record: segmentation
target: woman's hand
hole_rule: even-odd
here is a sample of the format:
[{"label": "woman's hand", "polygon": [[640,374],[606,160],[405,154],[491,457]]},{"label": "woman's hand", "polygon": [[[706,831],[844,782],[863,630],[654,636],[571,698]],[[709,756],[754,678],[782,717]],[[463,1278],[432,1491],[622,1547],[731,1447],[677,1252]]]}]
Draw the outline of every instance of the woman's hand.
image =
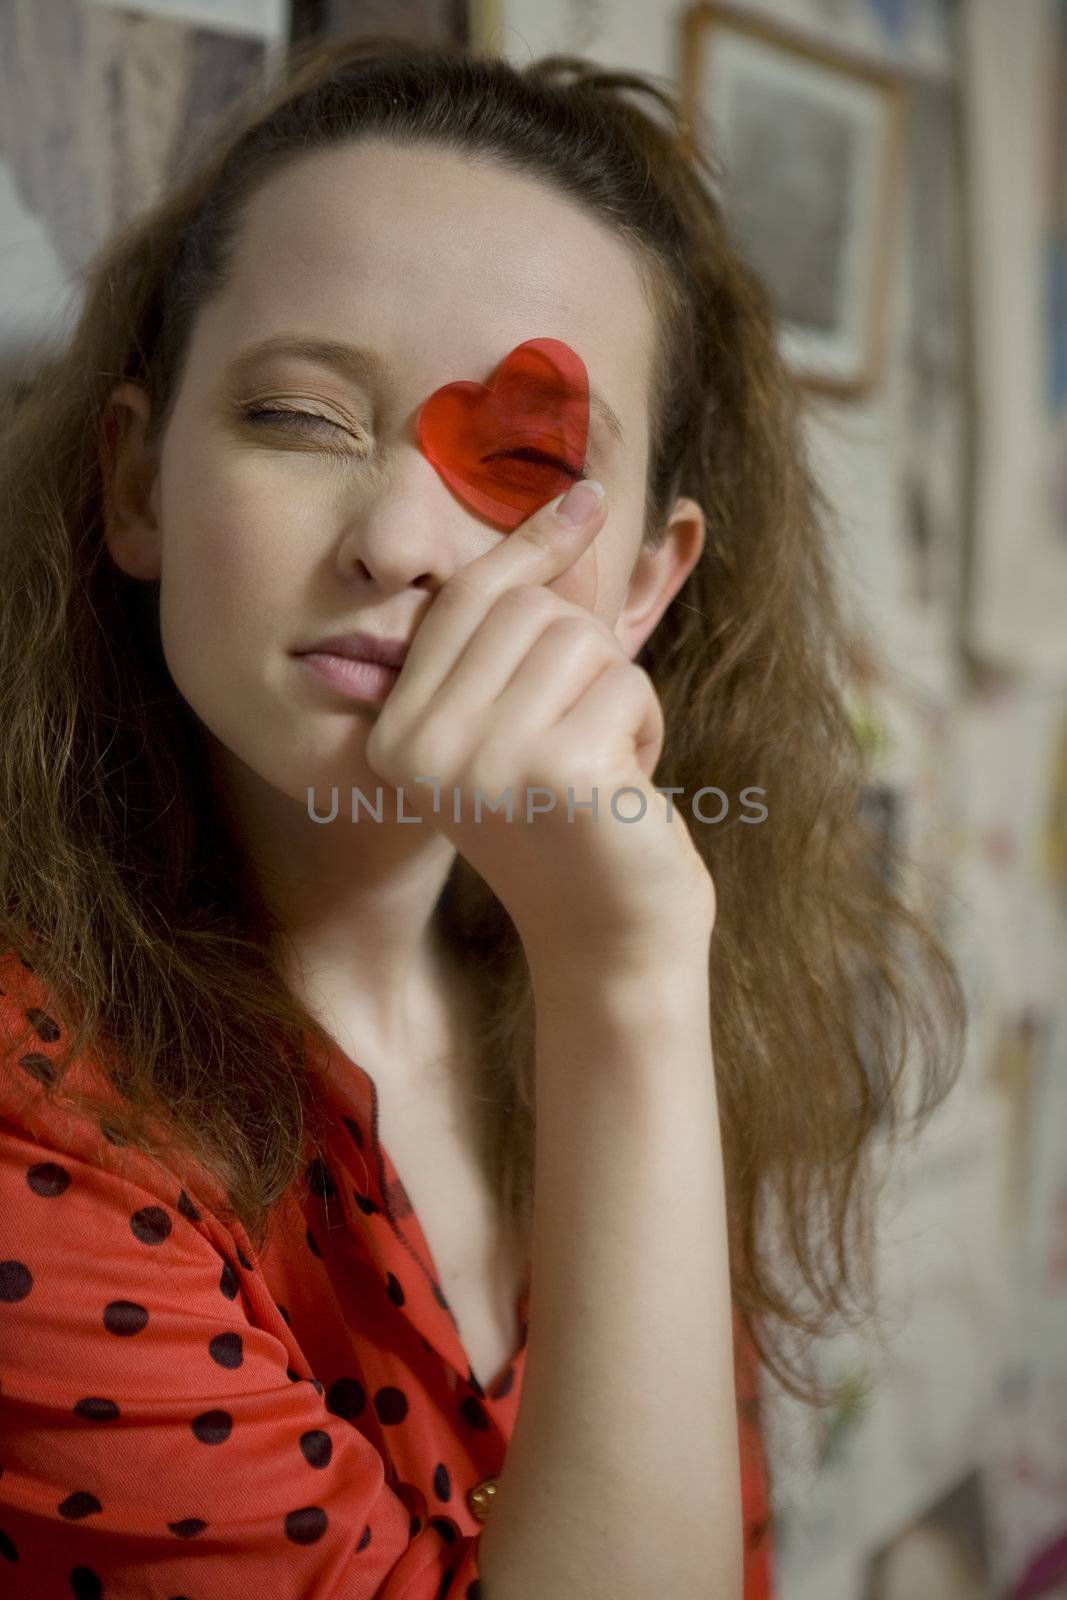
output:
[{"label": "woman's hand", "polygon": [[[650,782],[662,749],[664,718],[652,681],[599,618],[545,586],[577,562],[604,524],[607,502],[602,498],[581,523],[560,517],[557,500],[543,507],[490,551],[459,569],[443,586],[426,613],[364,747],[369,765],[384,782],[403,791],[404,806],[447,836],[501,900],[515,924],[531,964],[572,955],[670,962],[680,943],[702,940],[705,954],[715,918],[714,886],[675,803],[668,821],[668,801]],[[579,483],[568,495],[594,497],[587,483]],[[512,821],[508,822],[506,790],[512,790]],[[596,818],[586,805],[597,791]],[[483,795],[479,818],[474,807],[477,790]],[[568,821],[568,790],[573,791],[572,821]]]}]

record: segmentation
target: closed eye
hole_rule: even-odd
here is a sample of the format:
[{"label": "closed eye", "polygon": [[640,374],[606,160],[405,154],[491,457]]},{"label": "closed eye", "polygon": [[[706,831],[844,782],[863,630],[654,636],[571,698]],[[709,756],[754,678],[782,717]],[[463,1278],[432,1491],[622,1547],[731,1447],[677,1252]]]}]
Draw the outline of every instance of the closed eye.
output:
[{"label": "closed eye", "polygon": [[262,423],[269,420],[275,424],[283,426],[288,422],[298,424],[317,423],[347,431],[339,424],[324,416],[290,408],[250,408],[242,410],[241,414],[244,420],[253,423]]},{"label": "closed eye", "polygon": [[587,464],[579,470],[569,463],[533,447],[520,447],[512,450],[498,452],[485,458],[489,461],[500,459],[519,459],[550,466],[564,472],[576,480],[586,475],[588,470]]},{"label": "closed eye", "polygon": [[[330,418],[293,408],[245,408],[241,413],[244,420],[257,425],[269,424],[283,428],[287,426],[296,431],[305,431],[308,425],[321,424],[338,431],[349,432]],[[497,452],[485,460],[514,459],[550,466],[576,480],[588,475],[588,463],[580,469],[565,461],[533,447],[518,447],[512,450]]]}]

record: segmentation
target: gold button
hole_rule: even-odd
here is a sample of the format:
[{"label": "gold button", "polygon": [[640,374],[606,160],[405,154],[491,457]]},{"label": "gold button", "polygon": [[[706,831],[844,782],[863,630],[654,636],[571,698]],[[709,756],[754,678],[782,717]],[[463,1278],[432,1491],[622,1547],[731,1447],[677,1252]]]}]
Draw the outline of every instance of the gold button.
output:
[{"label": "gold button", "polygon": [[473,1514],[480,1520],[484,1522],[488,1517],[496,1491],[498,1482],[498,1478],[491,1478],[482,1481],[468,1492],[468,1504]]}]

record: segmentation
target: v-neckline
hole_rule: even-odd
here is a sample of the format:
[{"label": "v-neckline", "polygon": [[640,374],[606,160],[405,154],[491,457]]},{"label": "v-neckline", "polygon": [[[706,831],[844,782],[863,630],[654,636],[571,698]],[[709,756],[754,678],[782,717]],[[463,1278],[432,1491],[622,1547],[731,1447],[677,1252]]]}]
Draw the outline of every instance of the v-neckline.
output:
[{"label": "v-neckline", "polygon": [[[379,1131],[379,1098],[377,1084],[372,1073],[347,1052],[330,1034],[327,1066],[332,1061],[339,1071],[329,1073],[330,1078],[341,1090],[345,1084],[362,1083],[370,1094],[370,1115],[362,1118],[369,1126],[371,1141],[381,1159],[383,1176],[387,1162],[411,1207],[402,1220],[395,1217],[387,1184],[382,1186],[388,1220],[392,1228],[399,1233],[419,1260],[437,1291],[444,1295],[444,1289],[438,1266],[418,1212],[390,1150],[382,1140]],[[491,1400],[496,1387],[517,1364],[526,1346],[531,1274],[529,1267],[518,1291],[514,1307],[519,1328],[519,1342],[487,1385],[475,1373],[456,1318],[450,1313],[449,1320],[455,1341],[466,1364],[466,1376],[473,1378],[481,1395]]]}]

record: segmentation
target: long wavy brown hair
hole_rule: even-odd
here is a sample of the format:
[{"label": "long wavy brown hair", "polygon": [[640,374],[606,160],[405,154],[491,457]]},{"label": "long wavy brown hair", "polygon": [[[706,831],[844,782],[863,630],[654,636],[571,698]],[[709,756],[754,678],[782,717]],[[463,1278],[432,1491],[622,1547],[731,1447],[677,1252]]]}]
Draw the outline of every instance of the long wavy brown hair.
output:
[{"label": "long wavy brown hair", "polygon": [[[961,1064],[966,1010],[958,976],[936,930],[885,874],[861,806],[867,771],[848,711],[849,633],[832,561],[833,516],[807,464],[798,389],[780,359],[769,293],[739,255],[718,200],[720,173],[707,139],[661,80],[559,55],[517,66],[472,51],[379,36],[318,41],[295,50],[277,81],[230,108],[161,198],[105,243],[85,268],[82,314],[62,348],[44,350],[2,422],[0,640],[3,939],[51,990],[68,1038],[47,1093],[61,1095],[67,1065],[85,1045],[101,1052],[112,1084],[77,1104],[149,1152],[190,1151],[215,1177],[257,1247],[266,1239],[272,1207],[322,1145],[324,1103],[304,1035],[330,1040],[279,975],[277,927],[211,785],[199,724],[170,679],[159,642],[158,585],[127,579],[108,557],[102,531],[113,449],[105,402],[120,381],[142,382],[152,398],[152,443],[165,430],[198,307],[225,281],[248,197],[289,161],[373,133],[399,142],[436,141],[537,177],[621,236],[635,253],[657,320],[644,538],[657,544],[676,495],[691,495],[707,513],[706,549],[639,655],[663,703],[667,733],[655,780],[691,796],[711,780],[730,796],[753,784],[766,790],[764,823],[688,824],[716,884],[718,913],[710,950],[711,1022],[726,1173],[734,1305],[763,1362],[798,1400],[827,1403],[806,1356],[813,1337],[878,1312],[874,1290],[875,1155],[909,1119],[920,1127],[952,1086]],[[461,856],[433,913],[463,956],[482,1029],[478,1094],[486,1161],[511,1238],[528,1253],[534,1192],[533,1006],[526,961],[511,918]]]}]

